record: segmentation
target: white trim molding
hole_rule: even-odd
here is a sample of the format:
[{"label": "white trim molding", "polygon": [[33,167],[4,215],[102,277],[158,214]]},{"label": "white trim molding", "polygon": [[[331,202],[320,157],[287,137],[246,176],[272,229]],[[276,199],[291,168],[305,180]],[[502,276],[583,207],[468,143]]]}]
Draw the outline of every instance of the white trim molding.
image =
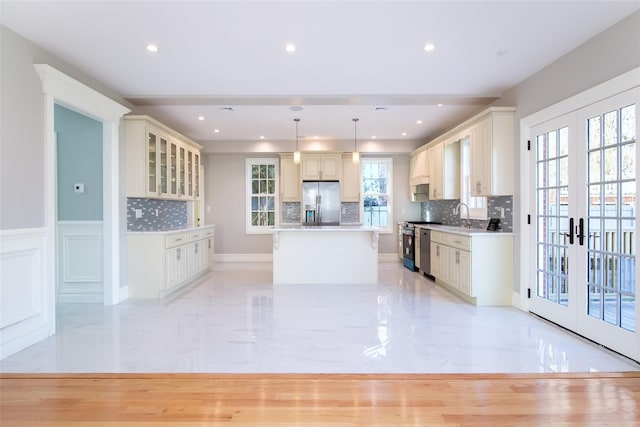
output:
[{"label": "white trim molding", "polygon": [[[119,127],[122,116],[131,110],[46,64],[33,64],[43,83],[45,118],[45,203],[45,224],[48,254],[45,263],[46,277],[57,277],[55,259],[56,168],[55,149],[54,104],[58,104],[77,112],[95,119],[103,124],[103,290],[103,304],[108,305],[118,304],[127,292],[122,290],[120,284],[120,208],[119,185]],[[48,302],[55,311],[55,301],[52,297]],[[53,289],[56,284],[49,284]]]},{"label": "white trim molding", "polygon": [[5,358],[55,333],[55,313],[50,301],[55,299],[54,290],[45,274],[46,259],[51,255],[47,252],[46,237],[47,233],[44,228],[29,229],[0,230],[0,359]]}]

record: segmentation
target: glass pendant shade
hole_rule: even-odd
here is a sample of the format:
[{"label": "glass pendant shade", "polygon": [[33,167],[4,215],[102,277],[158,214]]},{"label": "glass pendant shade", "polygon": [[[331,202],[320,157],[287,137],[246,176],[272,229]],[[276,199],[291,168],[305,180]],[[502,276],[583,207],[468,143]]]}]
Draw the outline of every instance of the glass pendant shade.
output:
[{"label": "glass pendant shade", "polygon": [[294,121],[296,125],[296,149],[294,153],[293,154],[293,160],[295,164],[299,164],[301,160],[301,154],[298,148],[298,124],[300,120],[299,118],[294,118]]},{"label": "glass pendant shade", "polygon": [[357,150],[357,135],[356,131],[357,123],[359,119],[357,118],[353,118],[354,126],[354,150],[352,154],[352,162],[355,163],[359,163],[360,159],[360,154]]}]

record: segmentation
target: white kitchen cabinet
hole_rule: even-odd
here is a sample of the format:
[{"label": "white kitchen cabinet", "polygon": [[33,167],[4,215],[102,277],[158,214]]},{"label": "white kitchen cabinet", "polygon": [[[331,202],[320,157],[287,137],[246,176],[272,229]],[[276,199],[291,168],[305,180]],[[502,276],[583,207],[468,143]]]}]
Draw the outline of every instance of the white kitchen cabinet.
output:
[{"label": "white kitchen cabinet", "polygon": [[422,184],[430,184],[430,168],[428,156],[426,148],[411,155],[410,156],[410,186],[414,186]]},{"label": "white kitchen cabinet", "polygon": [[131,232],[127,234],[128,249],[128,272],[127,276],[130,298],[157,298],[162,297],[190,283],[205,273],[212,264],[214,231],[213,226],[206,226],[194,230],[171,232]]},{"label": "white kitchen cabinet", "polygon": [[301,153],[301,173],[303,181],[335,181],[333,180],[340,181],[341,177],[341,153]]},{"label": "white kitchen cabinet", "polygon": [[192,200],[199,197],[199,186],[197,182],[200,173],[199,168],[201,146],[150,117],[133,115],[124,117],[126,146],[126,193],[128,197],[174,199],[183,199]]},{"label": "white kitchen cabinet", "polygon": [[168,248],[166,251],[166,282],[165,289],[169,289],[184,281],[187,276],[187,264],[185,246],[178,246],[180,247]]},{"label": "white kitchen cabinet", "polygon": [[362,183],[361,172],[361,162],[354,163],[351,154],[343,154],[341,159],[342,165],[342,178],[340,182],[341,198],[341,202],[360,202],[360,196]]},{"label": "white kitchen cabinet", "polygon": [[430,176],[429,181],[429,200],[435,200],[456,199],[460,198],[460,140],[451,140],[437,144],[429,149],[428,156]]},{"label": "white kitchen cabinet", "polygon": [[479,305],[511,305],[513,288],[513,233],[478,232],[480,231],[453,233],[438,231],[432,228],[431,237],[431,273],[436,277],[436,282],[472,303]]},{"label": "white kitchen cabinet", "polygon": [[283,153],[280,156],[280,198],[281,202],[301,202],[301,192],[300,165],[295,163],[293,159],[293,154]]},{"label": "white kitchen cabinet", "polygon": [[471,127],[470,138],[471,157],[470,162],[470,188],[472,196],[487,196],[512,195],[514,191],[513,146],[513,123],[514,117],[513,108],[501,109],[493,108],[487,114]]}]

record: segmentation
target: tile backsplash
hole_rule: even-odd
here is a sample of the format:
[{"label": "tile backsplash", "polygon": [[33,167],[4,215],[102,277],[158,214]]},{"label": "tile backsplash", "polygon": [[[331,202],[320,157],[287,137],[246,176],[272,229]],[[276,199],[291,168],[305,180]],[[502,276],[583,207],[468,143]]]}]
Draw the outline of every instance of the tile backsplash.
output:
[{"label": "tile backsplash", "polygon": [[[281,205],[281,224],[301,224],[301,203],[295,202],[283,202]],[[341,205],[341,224],[356,224],[360,223],[360,204],[358,203],[343,202]]]},{"label": "tile backsplash", "polygon": [[[127,198],[127,231],[165,231],[177,229],[182,229],[187,227],[187,201],[182,201],[166,200],[139,198]],[[136,210],[139,210],[141,217],[136,219]]]},{"label": "tile backsplash", "polygon": [[[446,225],[453,225],[455,226],[462,225],[463,221],[458,213],[456,216],[453,212],[460,200],[443,200],[427,201],[421,203],[422,219],[429,221],[439,221]],[[488,214],[488,218],[500,218],[501,219],[501,226],[503,231],[508,232],[513,232],[513,196],[496,196],[487,198]],[[475,220],[471,220],[473,228],[486,228],[489,220]],[[501,208],[504,209],[504,219],[500,217],[501,212]]]}]

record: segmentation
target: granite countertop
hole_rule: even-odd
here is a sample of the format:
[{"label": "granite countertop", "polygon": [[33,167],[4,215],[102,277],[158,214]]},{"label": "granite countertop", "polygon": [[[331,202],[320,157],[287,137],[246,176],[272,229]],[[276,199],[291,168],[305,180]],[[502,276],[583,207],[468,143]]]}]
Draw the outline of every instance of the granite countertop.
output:
[{"label": "granite countertop", "polygon": [[157,231],[127,231],[127,234],[163,234],[178,233],[182,233],[200,230],[215,227],[215,223],[211,225],[205,225],[197,227],[184,228],[180,229],[176,229]]},{"label": "granite countertop", "polygon": [[495,231],[490,231],[485,229],[477,228],[468,228],[461,226],[444,225],[430,224],[419,224],[414,227],[419,228],[423,228],[455,234],[463,235],[467,236],[476,235],[514,235],[514,232],[505,232],[501,230]]}]

